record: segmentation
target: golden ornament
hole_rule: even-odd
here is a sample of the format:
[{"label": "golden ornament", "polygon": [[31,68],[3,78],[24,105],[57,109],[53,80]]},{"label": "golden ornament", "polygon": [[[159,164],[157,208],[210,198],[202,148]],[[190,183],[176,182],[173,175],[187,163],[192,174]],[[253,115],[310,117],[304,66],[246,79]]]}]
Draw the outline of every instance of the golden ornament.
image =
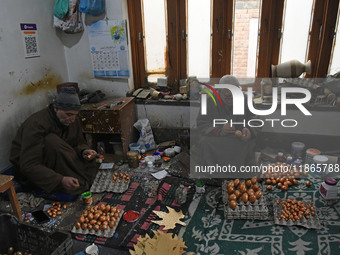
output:
[{"label": "golden ornament", "polygon": [[186,226],[186,224],[179,220],[185,217],[180,209],[179,213],[178,211],[177,213],[173,208],[167,206],[167,208],[169,212],[168,213],[160,211],[152,211],[159,217],[163,219],[155,221],[157,220],[151,221],[161,226],[164,226],[163,230],[174,229],[177,223],[183,226]]},{"label": "golden ornament", "polygon": [[134,251],[129,249],[130,255],[141,255],[145,254],[150,255],[181,255],[185,253],[185,248],[187,248],[182,238],[180,240],[176,234],[173,238],[171,233],[165,233],[161,231],[153,231],[155,235],[152,239],[147,233],[144,237],[139,237],[136,245],[134,245]]}]

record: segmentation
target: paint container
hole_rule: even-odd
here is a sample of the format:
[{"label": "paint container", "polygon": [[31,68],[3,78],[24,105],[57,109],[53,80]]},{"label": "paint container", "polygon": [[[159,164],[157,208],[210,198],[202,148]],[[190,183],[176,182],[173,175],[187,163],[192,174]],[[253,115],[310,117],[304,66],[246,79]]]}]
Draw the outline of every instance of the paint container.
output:
[{"label": "paint container", "polygon": [[310,148],[306,150],[306,153],[305,164],[312,164],[314,163],[313,158],[315,155],[319,155],[321,152],[319,150],[312,148]]},{"label": "paint container", "polygon": [[161,158],[161,156],[159,152],[155,152],[154,151],[153,156],[155,159],[156,160],[160,160]]},{"label": "paint container", "polygon": [[147,164],[145,160],[146,159],[141,159],[140,162],[140,167],[141,169],[145,169],[146,168],[146,164]]},{"label": "paint container", "polygon": [[294,160],[298,158],[299,157],[303,158],[303,153],[305,146],[305,144],[301,142],[295,142],[291,143],[291,153],[293,157]]},{"label": "paint container", "polygon": [[156,151],[160,153],[161,157],[165,154],[164,153],[165,149],[164,148],[160,148]]},{"label": "paint container", "polygon": [[135,222],[139,217],[140,216],[139,212],[131,210],[130,211],[126,211],[123,215],[123,219],[128,222]]},{"label": "paint container", "polygon": [[128,164],[130,168],[137,168],[139,165],[139,161],[138,157],[139,155],[138,151],[129,151],[127,152]]},{"label": "paint container", "polygon": [[160,159],[159,159],[155,161],[155,167],[157,168],[161,168],[162,164],[162,160]]},{"label": "paint container", "polygon": [[337,180],[333,178],[326,178],[322,184],[320,186],[320,193],[324,199],[330,200],[333,199],[338,199],[338,193]]},{"label": "paint container", "polygon": [[155,157],[153,156],[147,156],[146,155],[145,160],[147,163],[150,162],[154,163],[155,161]]},{"label": "paint container", "polygon": [[154,170],[153,169],[153,162],[149,161],[147,164],[149,172],[150,171]]},{"label": "paint container", "polygon": [[328,157],[323,155],[315,155],[313,158],[313,162],[316,164],[327,164],[328,162]]},{"label": "paint container", "polygon": [[92,192],[84,192],[83,194],[82,192],[82,196],[81,194],[84,203],[87,205],[91,205],[93,201],[92,194]]},{"label": "paint container", "polygon": [[327,168],[328,161],[329,161],[327,156],[321,155],[315,155],[313,158],[313,163],[315,167],[315,173],[320,176],[323,177],[325,177],[327,175],[328,171],[328,166]]},{"label": "paint container", "polygon": [[286,161],[286,163],[291,165],[292,163],[293,165],[293,157],[291,156],[287,156]]},{"label": "paint container", "polygon": [[283,152],[278,152],[276,159],[277,162],[284,162],[284,156]]},{"label": "paint container", "polygon": [[294,166],[299,169],[301,169],[302,162],[302,158],[298,157],[294,162]]},{"label": "paint container", "polygon": [[204,183],[200,180],[199,180],[197,181],[196,182],[195,189],[197,194],[201,194],[205,193],[205,187]]},{"label": "paint container", "polygon": [[141,158],[145,158],[146,156],[146,150],[145,149],[141,149],[140,152]]},{"label": "paint container", "polygon": [[138,151],[139,154],[140,151],[140,145],[136,143],[130,143],[129,146],[130,151]]}]

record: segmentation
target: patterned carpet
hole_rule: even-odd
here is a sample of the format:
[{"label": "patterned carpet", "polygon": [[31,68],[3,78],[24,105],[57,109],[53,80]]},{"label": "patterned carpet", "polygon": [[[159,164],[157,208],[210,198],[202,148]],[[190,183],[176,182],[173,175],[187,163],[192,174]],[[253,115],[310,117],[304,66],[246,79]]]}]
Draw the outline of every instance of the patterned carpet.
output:
[{"label": "patterned carpet", "polygon": [[[182,179],[181,180],[175,177],[167,177],[158,184],[158,182],[154,185],[155,192],[151,192],[152,196],[148,196],[143,190],[141,181],[137,182],[132,182],[126,192],[122,194],[107,193],[99,203],[107,204],[116,206],[120,209],[127,211],[130,210],[134,210],[140,213],[140,218],[135,222],[130,223],[123,220],[120,221],[116,231],[116,235],[112,238],[99,237],[92,235],[88,235],[74,234],[72,235],[76,240],[101,245],[108,247],[121,248],[132,248],[137,242],[137,238],[146,234],[153,235],[152,231],[164,228],[150,221],[155,220],[159,217],[152,211],[167,211],[166,206],[169,206],[177,211],[182,210],[185,215],[192,200],[194,192],[193,183]],[[180,205],[175,202],[175,192],[181,183],[186,187],[188,193],[187,200],[184,204]],[[179,224],[176,228],[168,231],[169,232],[177,234],[181,228]],[[139,181],[138,176],[131,174],[136,181]],[[148,176],[151,180],[155,179],[151,176]]]},{"label": "patterned carpet", "polygon": [[[309,177],[313,186],[307,187],[301,180],[298,186],[289,188],[288,192],[284,192],[277,190],[269,191],[265,191],[264,194],[268,202],[269,211],[271,211],[271,219],[266,221],[252,220],[225,220],[223,212],[223,204],[221,196],[221,188],[209,187],[205,195],[201,197],[199,204],[193,216],[186,219],[189,223],[183,236],[185,242],[188,247],[186,252],[193,252],[198,255],[233,254],[247,255],[264,254],[340,254],[340,201],[333,202],[329,202],[323,199],[318,191],[321,183],[320,179]],[[289,199],[287,198],[305,201],[313,201],[317,209],[319,220],[321,224],[321,229],[309,229],[299,226],[290,226],[275,225],[272,212],[273,202],[277,199]]]}]

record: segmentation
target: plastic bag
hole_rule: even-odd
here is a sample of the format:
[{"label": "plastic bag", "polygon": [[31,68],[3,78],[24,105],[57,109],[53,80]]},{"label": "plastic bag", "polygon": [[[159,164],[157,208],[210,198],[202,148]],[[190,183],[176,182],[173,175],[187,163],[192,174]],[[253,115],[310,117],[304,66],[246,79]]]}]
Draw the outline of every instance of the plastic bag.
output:
[{"label": "plastic bag", "polygon": [[140,136],[138,142],[139,146],[140,144],[140,149],[150,150],[156,148],[156,144],[155,143],[154,138],[150,124],[148,119],[139,119],[134,125],[135,128],[140,132]]},{"label": "plastic bag", "polygon": [[54,19],[54,27],[58,28],[67,33],[78,33],[83,31],[84,29],[81,17],[80,18],[80,13],[78,10],[78,0],[67,0],[69,5],[69,10],[66,16],[62,19],[60,19],[55,16],[53,17]]},{"label": "plastic bag", "polygon": [[80,0],[79,9],[79,11],[93,16],[97,16],[104,12],[105,10],[104,4],[103,0]]},{"label": "plastic bag", "polygon": [[55,3],[53,12],[55,16],[61,19],[68,13],[69,7],[69,0],[56,0]]}]

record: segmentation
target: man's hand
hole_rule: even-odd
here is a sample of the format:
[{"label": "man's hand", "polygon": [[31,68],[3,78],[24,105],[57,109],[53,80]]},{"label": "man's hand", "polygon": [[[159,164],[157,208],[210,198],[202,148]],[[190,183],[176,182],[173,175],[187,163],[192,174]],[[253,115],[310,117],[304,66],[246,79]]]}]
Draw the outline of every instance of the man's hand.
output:
[{"label": "man's hand", "polygon": [[80,185],[79,184],[78,179],[77,179],[73,177],[69,177],[65,176],[65,178],[64,176],[61,182],[63,187],[67,190],[74,190],[78,189]]},{"label": "man's hand", "polygon": [[241,140],[242,140],[246,142],[247,141],[251,138],[251,133],[249,129],[248,128],[244,128],[242,129],[242,133]]},{"label": "man's hand", "polygon": [[91,160],[92,160],[96,157],[97,153],[95,150],[89,149],[87,149],[83,151],[82,154],[83,158],[90,161]]},{"label": "man's hand", "polygon": [[221,133],[221,136],[225,136],[229,134],[234,133],[235,129],[235,127],[234,126],[230,126],[230,124],[228,123],[223,125],[220,135]]}]

